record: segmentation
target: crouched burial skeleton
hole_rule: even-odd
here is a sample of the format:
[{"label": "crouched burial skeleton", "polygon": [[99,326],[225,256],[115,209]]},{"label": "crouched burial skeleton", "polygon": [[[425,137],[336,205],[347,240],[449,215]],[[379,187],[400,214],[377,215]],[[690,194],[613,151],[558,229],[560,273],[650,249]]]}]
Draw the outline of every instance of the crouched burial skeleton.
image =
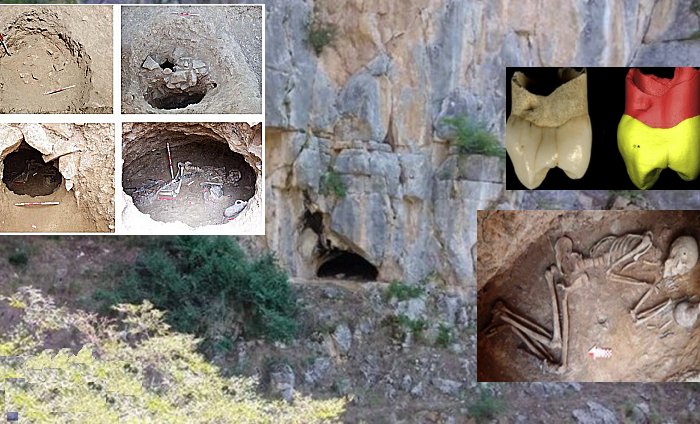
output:
[{"label": "crouched burial skeleton", "polygon": [[[634,323],[641,323],[665,311],[672,310],[675,323],[686,328],[694,326],[700,311],[700,305],[687,297],[676,301],[670,298],[657,305],[647,309],[642,309],[652,293],[657,292],[662,288],[666,291],[675,291],[679,288],[678,280],[696,265],[698,258],[698,248],[696,240],[689,236],[681,236],[672,243],[668,257],[663,264],[663,275],[660,280],[650,283],[621,274],[628,267],[641,261],[647,264],[661,266],[659,262],[652,262],[641,259],[653,246],[653,234],[648,231],[642,234],[631,234],[605,237],[594,244],[586,257],[573,251],[573,241],[565,236],[558,238],[554,246],[555,263],[545,271],[544,278],[547,284],[551,301],[553,326],[551,331],[509,308],[502,300],[497,300],[493,306],[490,324],[483,330],[486,337],[491,337],[501,329],[509,329],[520,338],[529,352],[544,362],[548,368],[560,373],[566,372],[568,365],[569,321],[568,303],[570,294],[588,281],[587,270],[604,269],[606,278],[613,282],[648,287],[647,291],[630,312]],[[562,294],[560,304],[560,290]]]}]

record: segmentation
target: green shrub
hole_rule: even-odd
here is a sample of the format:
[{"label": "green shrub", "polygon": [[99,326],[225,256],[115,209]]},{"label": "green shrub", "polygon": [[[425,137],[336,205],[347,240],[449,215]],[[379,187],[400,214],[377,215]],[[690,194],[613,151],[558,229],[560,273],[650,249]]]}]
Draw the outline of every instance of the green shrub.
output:
[{"label": "green shrub", "polygon": [[321,177],[320,186],[320,190],[321,194],[328,195],[334,195],[339,198],[344,198],[347,193],[347,189],[342,179],[338,173],[330,169],[326,174]]},{"label": "green shrub", "polygon": [[470,416],[474,418],[477,423],[485,422],[492,420],[505,411],[505,402],[501,399],[490,394],[483,390],[480,394],[478,399],[471,404],[468,408]]},{"label": "green shrub", "polygon": [[[137,305],[115,305],[122,319],[112,324],[80,311],[73,312],[55,306],[52,300],[43,296],[38,290],[23,288],[11,297],[1,297],[0,301],[23,311],[20,321],[6,332],[0,333],[0,355],[23,355],[21,360],[0,361],[0,378],[23,378],[27,384],[4,384],[5,392],[3,410],[18,411],[23,422],[42,423],[65,422],[128,423],[153,422],[166,423],[267,423],[274,422],[317,423],[340,422],[346,403],[343,399],[316,400],[296,392],[293,404],[264,398],[257,393],[258,381],[248,377],[223,377],[219,369],[196,352],[198,340],[192,336],[174,332],[162,321],[163,313],[147,302]],[[72,333],[76,340],[90,339],[89,343],[72,351],[68,349],[46,350],[41,347],[53,331]]]},{"label": "green shrub", "polygon": [[389,286],[386,291],[386,296],[388,300],[394,297],[399,301],[402,301],[420,297],[424,293],[424,289],[420,286],[408,285],[399,281],[395,280],[390,282]]},{"label": "green shrub", "polygon": [[396,315],[392,314],[384,317],[381,323],[382,326],[387,328],[389,332],[389,338],[402,342],[408,337],[409,333],[413,334],[417,339],[422,339],[423,331],[428,328],[428,323],[423,319],[418,319],[414,320],[403,314]]},{"label": "green shrub", "polygon": [[700,15],[700,0],[692,0],[689,8],[691,13],[695,14],[696,15]]},{"label": "green shrub", "polygon": [[272,340],[290,340],[295,336],[297,328],[295,319],[297,311],[296,301],[286,274],[277,264],[273,256],[267,253],[253,260],[248,260],[234,238],[221,236],[181,236],[161,240],[147,246],[135,265],[112,290],[98,290],[95,295],[97,300],[102,302],[103,310],[117,303],[137,303],[146,298],[159,308],[168,311],[167,322],[180,332],[192,333],[202,337],[204,350],[215,349],[219,351],[231,346],[240,331],[249,336],[260,336]]},{"label": "green shrub", "polygon": [[505,158],[505,150],[499,143],[498,139],[481,124],[475,123],[471,121],[466,117],[457,117],[453,118],[446,118],[442,121],[453,128],[455,132],[453,141],[462,153],[471,154],[479,154],[489,156],[495,156],[501,158]]},{"label": "green shrub", "polygon": [[332,43],[336,35],[337,29],[335,25],[321,21],[318,11],[314,10],[309,18],[308,31],[308,40],[316,55],[320,55],[324,47]]},{"label": "green shrub", "polygon": [[436,339],[436,345],[444,348],[448,347],[452,337],[451,331],[450,327],[443,324],[440,324],[438,332],[438,335]]},{"label": "green shrub", "polygon": [[29,258],[29,251],[24,247],[17,247],[14,251],[9,254],[7,259],[10,264],[17,267],[23,267],[27,265]]}]

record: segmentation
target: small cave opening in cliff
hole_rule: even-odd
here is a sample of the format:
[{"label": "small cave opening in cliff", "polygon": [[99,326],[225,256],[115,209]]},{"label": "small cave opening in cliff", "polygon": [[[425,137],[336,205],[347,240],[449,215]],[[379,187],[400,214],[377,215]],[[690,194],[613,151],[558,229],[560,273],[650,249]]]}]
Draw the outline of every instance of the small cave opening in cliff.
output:
[{"label": "small cave opening in cliff", "polygon": [[18,149],[8,154],[3,160],[4,169],[2,180],[9,190],[16,194],[23,195],[28,195],[32,197],[45,196],[52,194],[60,187],[63,180],[62,176],[58,168],[58,160],[44,162],[43,158],[41,153],[23,141]]},{"label": "small cave opening in cliff", "polygon": [[317,277],[322,278],[333,278],[354,280],[361,281],[375,281],[378,275],[378,271],[376,267],[360,255],[348,251],[337,249],[333,249],[324,255],[324,259],[317,271]]},{"label": "small cave opening in cliff", "polygon": [[322,213],[318,212],[313,213],[307,210],[304,214],[303,219],[303,223],[305,228],[309,228],[317,234],[322,234],[323,230],[323,217]]},{"label": "small cave opening in cliff", "polygon": [[123,187],[126,194],[131,196],[137,209],[156,221],[167,222],[182,222],[192,227],[222,224],[235,220],[247,206],[247,202],[256,194],[257,173],[242,154],[233,152],[225,141],[205,128],[192,128],[185,131],[180,128],[164,129],[162,125],[152,124],[147,133],[124,146]]}]

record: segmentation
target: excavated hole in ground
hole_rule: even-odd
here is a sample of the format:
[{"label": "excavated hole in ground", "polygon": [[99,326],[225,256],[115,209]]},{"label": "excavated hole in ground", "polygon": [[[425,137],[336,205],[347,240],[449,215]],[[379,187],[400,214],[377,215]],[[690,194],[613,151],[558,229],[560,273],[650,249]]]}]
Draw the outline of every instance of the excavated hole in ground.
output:
[{"label": "excavated hole in ground", "polygon": [[[3,71],[0,75],[0,112],[56,113],[61,112],[76,112],[85,106],[91,85],[90,59],[80,44],[74,41],[61,25],[32,12],[22,16],[6,30],[6,42],[11,52],[9,56],[0,47],[0,67]],[[51,91],[68,87],[72,87],[55,94],[44,94]]]},{"label": "excavated hole in ground", "polygon": [[150,62],[149,68],[140,70],[144,77],[145,87],[144,98],[148,104],[155,108],[164,110],[181,109],[201,102],[210,90],[217,87],[217,83],[211,80],[209,73],[210,71],[207,62],[191,57],[190,52],[180,51],[176,48],[173,52],[166,55],[161,53],[153,52],[146,56],[144,63]]},{"label": "excavated hole in ground", "polygon": [[378,271],[376,267],[360,255],[348,251],[337,249],[333,249],[326,253],[323,260],[319,266],[317,272],[317,277],[322,278],[334,278],[355,280],[362,281],[375,281],[378,275]]},{"label": "excavated hole in ground", "polygon": [[147,91],[144,97],[149,104],[154,108],[168,110],[185,108],[187,106],[201,102],[207,93],[209,86],[205,84],[201,84],[184,90],[167,88],[164,84],[156,84],[148,87]]},{"label": "excavated hole in ground", "polygon": [[2,180],[5,185],[14,193],[22,195],[28,195],[33,197],[40,196],[45,196],[54,193],[61,185],[63,178],[59,171],[57,160],[45,163],[40,152],[23,142],[17,150],[7,155],[3,160],[4,170]]},{"label": "excavated hole in ground", "polygon": [[[477,326],[478,330],[477,367],[477,381],[663,381],[671,379],[697,366],[697,356],[688,352],[696,352],[700,344],[700,321],[692,329],[683,329],[673,322],[662,328],[672,317],[667,313],[640,324],[633,323],[630,312],[650,286],[626,284],[612,281],[606,275],[604,266],[587,269],[588,282],[568,294],[569,338],[567,371],[562,374],[543,370],[542,362],[528,351],[524,342],[506,325],[488,336],[485,331],[493,321],[493,308],[497,301],[503,301],[508,308],[550,332],[553,328],[553,305],[543,272],[555,263],[553,243],[564,234],[574,242],[573,252],[586,253],[597,241],[609,235],[640,234],[648,230],[653,232],[653,248],[637,263],[624,270],[623,275],[647,282],[659,281],[662,269],[653,262],[666,260],[671,243],[680,235],[690,235],[700,242],[700,213],[693,211],[672,211],[608,212],[603,216],[577,211],[568,214],[549,228],[544,228],[540,237],[531,245],[524,247],[521,255],[485,284],[477,295]],[[679,300],[687,296],[700,298],[700,264],[682,279],[676,291],[661,288],[645,301],[643,311],[669,299]],[[594,345],[612,349],[612,358],[593,361],[587,353]],[[507,237],[507,243],[518,243],[518,236],[504,232],[501,237]],[[549,350],[557,361],[561,356],[561,349]],[[563,291],[558,289],[559,306],[563,301]],[[559,313],[563,320],[564,313],[560,305]],[[537,212],[518,212],[532,214],[535,219]]]},{"label": "excavated hole in ground", "polygon": [[[247,201],[254,196],[257,176],[255,170],[247,163],[242,155],[231,151],[225,143],[205,136],[186,136],[182,134],[166,133],[151,142],[149,151],[134,158],[126,155],[123,176],[124,192],[132,197],[137,208],[155,220],[163,222],[173,222],[180,221],[192,227],[227,223],[223,211],[237,200]],[[182,181],[179,194],[174,197],[159,195],[159,191],[171,180],[166,143],[170,142],[174,175],[178,174],[178,163],[191,162]],[[236,182],[236,171],[240,172],[240,179]],[[222,194],[216,186],[224,189]],[[220,183],[220,186],[205,183]]]}]

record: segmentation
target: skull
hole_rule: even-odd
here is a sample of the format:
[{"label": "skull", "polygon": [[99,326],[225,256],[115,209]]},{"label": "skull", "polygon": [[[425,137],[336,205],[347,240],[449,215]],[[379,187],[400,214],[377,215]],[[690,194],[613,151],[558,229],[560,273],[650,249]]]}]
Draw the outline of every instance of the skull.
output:
[{"label": "skull", "polygon": [[698,320],[698,316],[700,313],[700,304],[694,304],[687,301],[683,301],[678,303],[674,309],[673,316],[677,324],[684,328],[692,328]]},{"label": "skull", "polygon": [[688,273],[697,263],[698,259],[698,246],[694,237],[688,236],[681,236],[674,241],[671,245],[670,252],[668,257],[664,264],[664,278],[672,277]]}]

